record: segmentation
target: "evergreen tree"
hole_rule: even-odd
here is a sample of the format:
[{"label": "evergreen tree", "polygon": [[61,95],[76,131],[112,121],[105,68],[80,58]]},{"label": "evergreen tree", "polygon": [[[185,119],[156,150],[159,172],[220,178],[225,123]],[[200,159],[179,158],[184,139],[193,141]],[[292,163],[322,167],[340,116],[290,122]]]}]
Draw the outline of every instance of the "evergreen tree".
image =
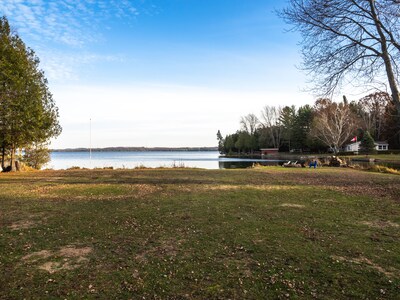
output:
[{"label": "evergreen tree", "polygon": [[245,131],[241,131],[238,136],[238,138],[235,144],[235,146],[238,150],[240,155],[243,151],[244,153],[248,148],[249,143],[249,139],[250,135],[246,132]]},{"label": "evergreen tree", "polygon": [[313,117],[313,110],[311,106],[307,105],[300,107],[294,115],[294,119],[292,129],[292,140],[291,144],[292,148],[300,149],[309,148],[310,144],[309,136],[311,128]]},{"label": "evergreen tree", "polygon": [[224,149],[224,140],[220,131],[219,129],[217,133],[218,146],[218,150],[221,154],[225,152]]},{"label": "evergreen tree", "polygon": [[0,18],[0,131],[0,143],[2,150],[2,166],[4,170],[5,155],[7,151],[10,153],[10,162],[11,170],[15,171],[15,155],[16,149],[27,147],[33,143],[43,143],[61,133],[61,128],[58,122],[58,110],[54,102],[47,86],[48,83],[44,75],[43,71],[39,69],[39,60],[32,49],[26,47],[24,43],[17,34],[12,31],[6,17]]},{"label": "evergreen tree", "polygon": [[365,131],[362,139],[360,145],[360,152],[365,153],[371,153],[375,152],[375,142],[370,133],[368,132],[370,131]]},{"label": "evergreen tree", "polygon": [[284,143],[288,148],[289,150],[294,147],[291,146],[294,136],[294,131],[293,133],[294,128],[296,113],[296,111],[295,106],[287,106],[282,109],[280,117],[280,123],[282,124],[283,128],[283,135]]}]

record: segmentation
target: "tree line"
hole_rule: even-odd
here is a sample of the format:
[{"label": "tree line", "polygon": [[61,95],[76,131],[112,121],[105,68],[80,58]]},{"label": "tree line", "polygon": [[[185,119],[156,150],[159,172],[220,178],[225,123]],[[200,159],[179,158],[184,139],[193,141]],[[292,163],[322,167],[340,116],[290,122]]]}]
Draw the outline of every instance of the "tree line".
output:
[{"label": "tree line", "polygon": [[398,64],[400,57],[400,4],[398,0],[337,0],[333,1],[323,0],[289,0],[285,9],[277,12],[291,27],[291,30],[298,31],[301,35],[301,51],[303,58],[302,68],[311,76],[314,89],[319,95],[331,95],[344,85],[351,86],[358,86],[364,89],[387,90],[391,92],[392,103],[396,107],[397,119],[392,118],[391,122],[395,121],[400,127],[400,90],[399,85],[400,69]]},{"label": "tree line", "polygon": [[[329,99],[323,98],[317,99],[313,106],[305,105],[297,108],[293,105],[284,107],[278,106],[265,106],[258,116],[252,113],[242,117],[240,121],[240,128],[234,133],[223,136],[219,130],[217,134],[219,153],[234,155],[253,154],[263,148],[278,148],[282,151],[317,152],[325,152],[329,150],[338,153],[344,144],[348,143],[356,136],[359,141],[370,137],[374,141],[388,141],[391,149],[400,149],[400,130],[397,120],[398,111],[392,97],[385,92],[375,92],[355,101],[349,103],[345,96],[341,102],[335,102]],[[370,142],[367,150],[372,150]]]},{"label": "tree line", "polygon": [[14,171],[19,168],[16,162],[16,151],[21,150],[25,154],[25,161],[33,167],[39,168],[48,157],[47,143],[50,138],[58,136],[62,131],[58,121],[59,113],[48,87],[48,83],[43,71],[39,67],[40,62],[34,51],[25,45],[17,33],[13,31],[6,17],[0,17],[0,132],[1,164],[2,170]]}]

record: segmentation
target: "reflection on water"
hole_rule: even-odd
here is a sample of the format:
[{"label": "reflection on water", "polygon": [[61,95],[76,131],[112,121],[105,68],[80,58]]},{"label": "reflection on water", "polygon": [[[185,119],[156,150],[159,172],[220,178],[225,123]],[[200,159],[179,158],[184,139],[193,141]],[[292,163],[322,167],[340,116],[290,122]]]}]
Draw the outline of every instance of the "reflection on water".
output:
[{"label": "reflection on water", "polygon": [[274,160],[266,161],[268,160],[263,160],[243,161],[226,161],[222,160],[224,161],[219,161],[219,168],[222,169],[228,169],[243,168],[247,168],[251,167],[255,164],[261,165],[264,166],[276,166],[281,165],[285,162],[284,161]]}]

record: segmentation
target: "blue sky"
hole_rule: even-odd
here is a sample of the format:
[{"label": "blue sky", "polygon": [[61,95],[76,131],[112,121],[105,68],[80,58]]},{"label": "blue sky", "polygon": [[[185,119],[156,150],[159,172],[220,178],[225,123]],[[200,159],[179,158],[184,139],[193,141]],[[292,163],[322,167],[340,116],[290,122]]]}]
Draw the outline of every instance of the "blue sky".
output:
[{"label": "blue sky", "polygon": [[249,113],[258,114],[264,105],[301,105],[313,102],[313,96],[301,91],[306,87],[306,75],[295,67],[301,63],[297,43],[300,37],[293,33],[285,33],[286,25],[276,15],[274,10],[281,8],[286,1],[245,0],[97,0],[0,0],[0,14],[5,14],[28,46],[34,49],[41,60],[41,66],[45,71],[55,100],[60,110],[60,119],[64,132],[50,145],[54,148],[89,147],[89,120],[92,119],[92,145],[96,147],[117,146],[215,146],[218,128],[224,135],[238,130],[240,117]]}]

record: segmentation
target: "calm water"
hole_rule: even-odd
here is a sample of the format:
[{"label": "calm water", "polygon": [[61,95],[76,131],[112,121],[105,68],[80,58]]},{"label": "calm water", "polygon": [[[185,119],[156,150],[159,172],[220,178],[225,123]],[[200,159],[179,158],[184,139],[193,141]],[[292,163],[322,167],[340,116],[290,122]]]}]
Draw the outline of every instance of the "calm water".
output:
[{"label": "calm water", "polygon": [[101,168],[105,167],[124,168],[134,168],[140,166],[153,167],[170,167],[174,165],[210,169],[241,168],[250,166],[256,162],[265,165],[278,165],[279,160],[235,159],[237,158],[219,158],[219,153],[216,151],[167,151],[135,152],[113,152],[92,152],[92,157],[91,161],[88,152],[55,152],[51,154],[51,161],[47,166],[48,168],[59,169],[64,169],[76,166],[88,168]]}]

